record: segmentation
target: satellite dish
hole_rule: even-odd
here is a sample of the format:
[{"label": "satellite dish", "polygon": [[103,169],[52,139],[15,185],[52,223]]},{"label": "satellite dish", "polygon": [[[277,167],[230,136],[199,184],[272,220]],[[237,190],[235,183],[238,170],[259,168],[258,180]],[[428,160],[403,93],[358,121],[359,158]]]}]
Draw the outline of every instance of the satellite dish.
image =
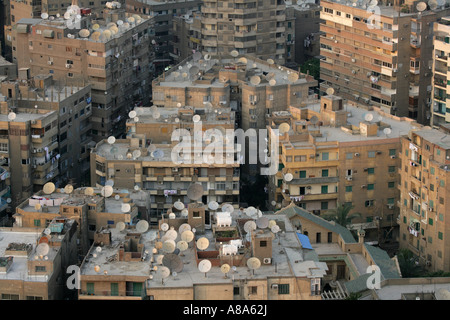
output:
[{"label": "satellite dish", "polygon": [[[105,182],[105,186],[109,186],[113,187],[114,185],[114,181],[110,179]],[[119,196],[120,199],[120,195],[116,195],[115,197],[116,199],[116,196]]]},{"label": "satellite dish", "polygon": [[160,273],[162,278],[164,279],[170,276],[171,273],[169,268],[165,266],[161,266],[163,267],[158,268],[159,273]]},{"label": "satellite dish", "polygon": [[210,261],[206,259],[202,260],[201,260],[198,265],[198,270],[205,273],[205,277],[206,277],[206,273],[210,271],[212,265]]},{"label": "satellite dish", "polygon": [[108,137],[107,142],[110,144],[114,144],[116,140],[117,139],[113,136],[109,136],[111,137]]},{"label": "satellite dish", "polygon": [[319,120],[317,116],[313,116],[309,121],[313,124],[316,125]]},{"label": "satellite dish", "polygon": [[149,227],[149,223],[148,222],[144,220],[140,220],[136,225],[136,231],[140,233],[143,233],[147,231]]},{"label": "satellite dish", "polygon": [[194,115],[193,118],[192,117],[194,123],[196,123],[200,121],[201,119],[200,115]]},{"label": "satellite dish", "polygon": [[136,111],[133,110],[129,112],[128,116],[131,118],[135,118],[137,115]]},{"label": "satellite dish", "polygon": [[152,153],[151,151],[151,156],[156,159],[158,159],[163,158],[164,154],[164,151],[160,149],[155,149]]},{"label": "satellite dish", "polygon": [[46,243],[40,243],[36,248],[36,254],[44,256],[48,254],[50,248],[48,244]]},{"label": "satellite dish", "polygon": [[8,115],[8,120],[13,121],[15,118],[16,120],[16,113],[12,112],[11,111]]},{"label": "satellite dish", "polygon": [[[70,12],[65,12],[63,16],[64,18],[64,19],[68,20],[71,19],[71,15]],[[42,18],[43,13],[41,16]]]},{"label": "satellite dish", "polygon": [[45,184],[43,188],[44,193],[49,194],[53,193],[55,191],[55,187],[54,183],[50,182],[49,182]]},{"label": "satellite dish", "polygon": [[94,189],[91,187],[87,187],[84,191],[85,195],[87,195],[92,196],[94,193]]},{"label": "satellite dish", "polygon": [[191,230],[191,226],[187,223],[183,223],[178,229],[178,233],[182,234],[185,231],[189,230],[189,231]]},{"label": "satellite dish", "polygon": [[278,128],[279,129],[279,133],[283,134],[289,131],[290,129],[290,125],[288,123],[284,122],[285,123],[281,123]]},{"label": "satellite dish", "polygon": [[94,24],[92,27],[93,30],[95,31],[99,29],[100,27],[100,25],[98,24]]},{"label": "satellite dish", "polygon": [[367,113],[366,115],[365,113],[364,119],[365,121],[369,121],[369,122],[373,120],[373,114],[371,113]]},{"label": "satellite dish", "polygon": [[169,230],[169,225],[167,223],[163,223],[160,225],[160,229],[163,231],[165,231]]},{"label": "satellite dish", "polygon": [[41,18],[44,19],[48,19],[49,16],[47,12],[46,14],[45,12],[41,14]]},{"label": "satellite dish", "polygon": [[290,173],[286,173],[284,176],[284,180],[288,182],[292,181],[293,177],[294,176]]},{"label": "satellite dish", "polygon": [[110,197],[113,193],[113,187],[111,186],[105,186],[103,187],[102,187],[101,191],[101,195],[105,197]]},{"label": "satellite dish", "polygon": [[238,59],[239,64],[240,63],[247,64],[248,60],[246,59],[248,58],[242,57]]},{"label": "satellite dish", "polygon": [[254,270],[259,269],[261,265],[261,261],[256,257],[252,257],[247,260],[247,264],[248,268],[252,270],[254,273]]},{"label": "satellite dish", "polygon": [[179,249],[182,252],[188,249],[188,242],[187,242],[183,240],[179,240],[181,241],[178,241],[176,246],[178,250]]},{"label": "satellite dish", "polygon": [[382,131],[387,135],[388,135],[392,133],[392,130],[390,128],[386,128]]},{"label": "satellite dish", "polygon": [[211,60],[211,55],[209,54],[205,54],[204,59],[207,61]]},{"label": "satellite dish", "polygon": [[195,201],[199,199],[203,196],[203,187],[201,184],[197,183],[194,183],[190,185],[187,190],[187,194],[188,198]]},{"label": "satellite dish", "polygon": [[159,112],[154,112],[152,115],[153,118],[155,119],[159,119],[161,115],[160,114]]},{"label": "satellite dish", "polygon": [[296,73],[290,73],[288,76],[288,80],[292,83],[296,82],[299,78],[298,74]]},{"label": "satellite dish", "polygon": [[132,152],[133,158],[139,158],[141,155],[141,151],[139,150],[135,150]]},{"label": "satellite dish", "polygon": [[326,94],[329,95],[333,95],[335,91],[333,88],[329,88],[326,90]]},{"label": "satellite dish", "polygon": [[51,230],[49,228],[45,228],[43,232],[45,235],[50,235],[51,234]]},{"label": "satellite dish", "polygon": [[186,230],[181,233],[181,240],[186,241],[187,243],[191,242],[194,238],[194,233],[190,230]]},{"label": "satellite dish", "polygon": [[195,75],[199,73],[200,69],[198,66],[193,66],[188,69],[190,70],[188,70],[190,75]]},{"label": "satellite dish", "polygon": [[209,244],[209,240],[207,238],[203,237],[199,239],[198,239],[196,243],[197,243],[197,248],[200,250],[204,250],[208,248]]},{"label": "satellite dish", "polygon": [[271,65],[275,63],[273,59],[267,59],[267,63]]},{"label": "satellite dish", "polygon": [[281,230],[280,229],[278,225],[275,225],[270,228],[272,232],[276,234],[277,233]]},{"label": "satellite dish", "polygon": [[240,53],[236,50],[232,50],[230,53],[231,56],[233,57],[237,57],[239,54]]},{"label": "satellite dish", "polygon": [[175,213],[171,212],[170,214],[169,212],[169,219],[175,219],[176,217]]},{"label": "satellite dish", "polygon": [[261,217],[256,220],[256,224],[258,228],[263,229],[267,228],[269,224],[269,219],[266,217]]},{"label": "satellite dish", "polygon": [[79,32],[80,37],[85,38],[89,37],[90,33],[91,32],[87,29],[81,29]]},{"label": "satellite dish", "polygon": [[255,75],[256,76],[252,76],[250,79],[250,83],[254,85],[259,85],[261,81],[260,77]]},{"label": "satellite dish", "polygon": [[64,187],[64,191],[67,195],[68,194],[72,193],[74,188],[73,187],[71,184],[69,184]]},{"label": "satellite dish", "polygon": [[277,82],[276,81],[275,79],[270,79],[269,82],[270,87],[271,86],[275,86]]},{"label": "satellite dish", "polygon": [[244,230],[246,233],[250,233],[251,231],[256,230],[257,226],[255,222],[251,220],[249,221],[247,221],[244,225]]},{"label": "satellite dish", "polygon": [[202,57],[202,56],[201,52],[197,51],[193,54],[193,60],[196,61],[200,60]]},{"label": "satellite dish", "polygon": [[95,250],[96,250],[96,252],[100,253],[102,250],[103,249],[99,246],[97,246]]},{"label": "satellite dish", "polygon": [[162,250],[163,250],[168,253],[173,253],[176,248],[176,244],[174,240],[173,240],[170,239],[163,242]]},{"label": "satellite dish", "polygon": [[121,221],[116,223],[116,227],[115,227],[118,231],[122,231],[124,230],[126,226],[124,222]]},{"label": "satellite dish", "polygon": [[178,210],[181,210],[185,208],[185,207],[184,203],[179,200],[174,203],[174,207]]},{"label": "satellite dish", "polygon": [[177,231],[172,229],[170,230],[168,230],[165,235],[169,240],[173,240],[175,241],[177,239],[178,235]]},{"label": "satellite dish", "polygon": [[427,6],[428,5],[424,2],[421,2],[417,3],[416,7],[417,11],[421,12],[425,10],[426,10]]},{"label": "satellite dish", "polygon": [[188,215],[188,209],[184,208],[186,209],[181,210],[181,216],[183,217],[187,217]]},{"label": "satellite dish", "polygon": [[270,220],[269,223],[268,227],[271,228],[276,225],[277,225],[276,221],[274,220]]},{"label": "satellite dish", "polygon": [[219,208],[219,204],[215,201],[211,201],[208,203],[208,207],[210,210],[214,210],[214,211],[218,209]]},{"label": "satellite dish", "polygon": [[234,208],[232,204],[226,203],[228,204],[224,204],[222,207],[222,212],[227,212],[232,213],[234,212]]},{"label": "satellite dish", "polygon": [[171,253],[170,254],[164,255],[164,257],[162,261],[163,266],[167,267],[168,268],[173,272],[179,273],[180,272],[183,270],[183,263],[181,259],[178,255]]},{"label": "satellite dish", "polygon": [[34,209],[38,211],[42,208],[41,204],[37,203],[38,204],[35,204],[34,208],[36,208]]},{"label": "satellite dish", "polygon": [[128,203],[123,203],[121,207],[121,211],[125,213],[126,213],[130,212],[131,208],[131,205]]},{"label": "satellite dish", "polygon": [[101,269],[100,266],[96,265],[94,268],[94,271],[98,273],[98,271],[99,273]]}]

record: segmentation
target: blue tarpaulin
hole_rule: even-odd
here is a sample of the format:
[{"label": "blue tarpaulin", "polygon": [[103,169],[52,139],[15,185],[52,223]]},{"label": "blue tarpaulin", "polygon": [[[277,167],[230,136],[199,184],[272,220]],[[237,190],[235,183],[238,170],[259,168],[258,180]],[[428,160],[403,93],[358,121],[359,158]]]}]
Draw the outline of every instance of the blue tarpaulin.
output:
[{"label": "blue tarpaulin", "polygon": [[310,243],[309,237],[300,233],[297,233],[297,235],[300,241],[303,248],[308,249],[313,249]]}]

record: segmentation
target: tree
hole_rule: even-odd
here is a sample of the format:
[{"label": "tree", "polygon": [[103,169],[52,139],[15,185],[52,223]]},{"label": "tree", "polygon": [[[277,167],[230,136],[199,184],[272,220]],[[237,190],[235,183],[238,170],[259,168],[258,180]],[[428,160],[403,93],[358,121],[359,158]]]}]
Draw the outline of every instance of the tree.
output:
[{"label": "tree", "polygon": [[408,278],[419,277],[423,275],[423,271],[421,267],[416,263],[416,258],[414,254],[410,250],[406,249],[400,249],[397,255],[397,257],[399,265],[402,275],[403,278]]},{"label": "tree", "polygon": [[361,217],[361,213],[355,212],[350,214],[350,212],[354,207],[354,206],[348,203],[344,203],[342,204],[338,203],[336,209],[334,209],[328,210],[328,214],[324,215],[324,218],[328,220],[334,221],[342,226],[346,227],[350,224],[353,219]]},{"label": "tree", "polygon": [[315,80],[319,80],[320,78],[320,60],[316,58],[314,58],[307,60],[305,63],[300,66],[300,71],[306,74],[308,70],[309,72],[309,74],[314,77]]}]

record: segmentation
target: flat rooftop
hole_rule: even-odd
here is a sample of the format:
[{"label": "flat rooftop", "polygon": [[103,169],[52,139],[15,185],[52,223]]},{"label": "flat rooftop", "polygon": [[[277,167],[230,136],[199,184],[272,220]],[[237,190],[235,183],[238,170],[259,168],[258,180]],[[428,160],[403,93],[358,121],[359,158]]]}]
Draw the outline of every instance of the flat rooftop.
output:
[{"label": "flat rooftop", "polygon": [[423,129],[414,131],[414,135],[415,134],[432,143],[446,150],[450,149],[450,134],[434,129],[429,128],[425,128]]},{"label": "flat rooftop", "polygon": [[43,120],[48,117],[54,115],[55,115],[56,111],[49,111],[45,113],[27,112],[20,111],[18,112],[13,112],[17,115],[16,116],[14,120],[9,120],[8,116],[10,115],[8,114],[0,114],[0,122],[24,122],[38,120]]},{"label": "flat rooftop", "polygon": [[[178,254],[183,264],[182,271],[163,280],[160,271],[151,271],[154,266],[161,267],[161,255],[164,255],[164,250],[157,250],[153,253],[157,241],[164,236],[164,231],[150,230],[142,234],[141,240],[148,255],[145,261],[113,261],[112,257],[118,253],[118,245],[124,240],[128,230],[120,231],[114,228],[110,229],[112,238],[112,244],[108,246],[102,246],[100,252],[93,247],[81,269],[81,275],[101,275],[106,271],[108,275],[148,276],[152,273],[153,279],[147,281],[147,287],[151,288],[170,287],[191,287],[195,284],[204,283],[232,283],[233,279],[264,279],[275,276],[280,277],[322,277],[326,272],[326,263],[319,262],[314,250],[302,248],[294,229],[285,215],[263,215],[271,220],[275,220],[281,229],[280,233],[273,237],[272,265],[263,265],[252,272],[246,265],[230,270],[227,279],[218,266],[213,266],[207,274],[198,270],[193,242],[189,243],[188,249]],[[204,252],[215,250],[216,243],[211,230],[207,229],[204,234],[195,234],[195,241],[202,237],[209,239],[209,246]],[[250,218],[236,210],[231,215],[234,222],[236,218]],[[99,272],[94,271],[95,266],[100,266]],[[180,241],[180,234],[177,234],[176,242]]]}]

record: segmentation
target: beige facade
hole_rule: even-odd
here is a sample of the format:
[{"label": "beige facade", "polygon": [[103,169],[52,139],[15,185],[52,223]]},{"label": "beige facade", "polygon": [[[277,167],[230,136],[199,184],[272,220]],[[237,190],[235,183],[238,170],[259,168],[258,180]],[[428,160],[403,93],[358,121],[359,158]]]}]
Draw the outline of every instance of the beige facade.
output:
[{"label": "beige facade", "polygon": [[434,10],[426,10],[419,16],[413,3],[406,3],[403,9],[386,2],[380,3],[375,7],[379,12],[375,15],[369,10],[358,5],[352,6],[332,1],[321,2],[322,8],[321,17],[324,21],[319,29],[325,33],[321,38],[321,55],[325,57],[321,62],[321,77],[324,81],[320,89],[324,91],[329,87],[333,87],[346,99],[365,105],[374,105],[398,116],[406,116],[414,119],[423,124],[429,123],[430,115],[430,94],[433,46],[431,34],[433,22],[448,14],[448,8],[441,8]]},{"label": "beige facade", "polygon": [[[72,29],[67,26],[63,17],[54,20],[30,19],[23,20],[14,27],[13,56],[19,68],[29,68],[31,75],[52,73],[54,79],[66,85],[80,86],[91,85],[92,95],[92,115],[91,119],[92,127],[91,134],[94,140],[98,141],[111,135],[120,135],[123,131],[126,112],[139,103],[147,104],[149,99],[150,80],[152,76],[149,67],[149,52],[150,40],[149,33],[150,23],[149,19],[131,16],[122,9],[104,9],[102,20],[86,14],[82,16],[78,29]],[[80,29],[88,29],[90,36],[86,39],[79,35]],[[134,22],[117,27],[116,22],[120,21],[127,21],[128,17]],[[100,28],[95,32],[92,28],[96,23]],[[111,36],[112,32],[117,34]],[[111,26],[115,27],[110,31]]]},{"label": "beige facade", "polygon": [[[337,204],[349,203],[354,206],[353,212],[361,213],[361,218],[355,218],[352,222],[353,227],[366,229],[368,239],[382,242],[396,238],[396,204],[399,198],[397,187],[399,180],[397,171],[400,165],[400,139],[403,134],[419,125],[410,119],[392,116],[378,109],[366,110],[343,104],[343,100],[336,96],[324,96],[319,103],[310,105],[304,109],[290,108],[290,112],[274,113],[270,119],[272,123],[269,129],[279,129],[282,123],[289,123],[289,131],[280,137],[279,143],[280,153],[280,168],[278,173],[269,179],[269,203],[272,209],[279,209],[292,202],[317,215],[327,214],[328,210],[336,208]],[[286,174],[292,175],[292,179],[286,179]],[[386,128],[390,129],[389,134],[384,133]]]},{"label": "beige facade", "polygon": [[[77,223],[72,220],[61,218],[57,218],[52,220],[48,227],[49,233],[45,235],[42,228],[33,230],[29,228],[1,228],[0,233],[3,239],[2,244],[4,256],[0,257],[2,272],[0,276],[0,296],[2,300],[58,300],[68,297],[68,293],[65,289],[66,270],[68,266],[77,263],[77,246],[76,237],[72,236],[76,233]],[[40,243],[47,243],[49,249],[45,255],[40,255],[36,248]],[[36,240],[36,231],[38,231],[38,237]]]},{"label": "beige facade", "polygon": [[421,130],[412,131],[401,140],[401,167],[399,171],[402,180],[399,185],[400,195],[399,205],[400,209],[399,221],[400,229],[399,239],[401,248],[409,249],[417,256],[417,260],[430,271],[436,271],[441,270],[446,271],[450,270],[449,249],[449,241],[446,236],[449,232],[449,224],[448,220],[449,210],[447,203],[449,196],[449,183],[450,146],[445,140],[449,138],[449,134],[428,127]]}]

